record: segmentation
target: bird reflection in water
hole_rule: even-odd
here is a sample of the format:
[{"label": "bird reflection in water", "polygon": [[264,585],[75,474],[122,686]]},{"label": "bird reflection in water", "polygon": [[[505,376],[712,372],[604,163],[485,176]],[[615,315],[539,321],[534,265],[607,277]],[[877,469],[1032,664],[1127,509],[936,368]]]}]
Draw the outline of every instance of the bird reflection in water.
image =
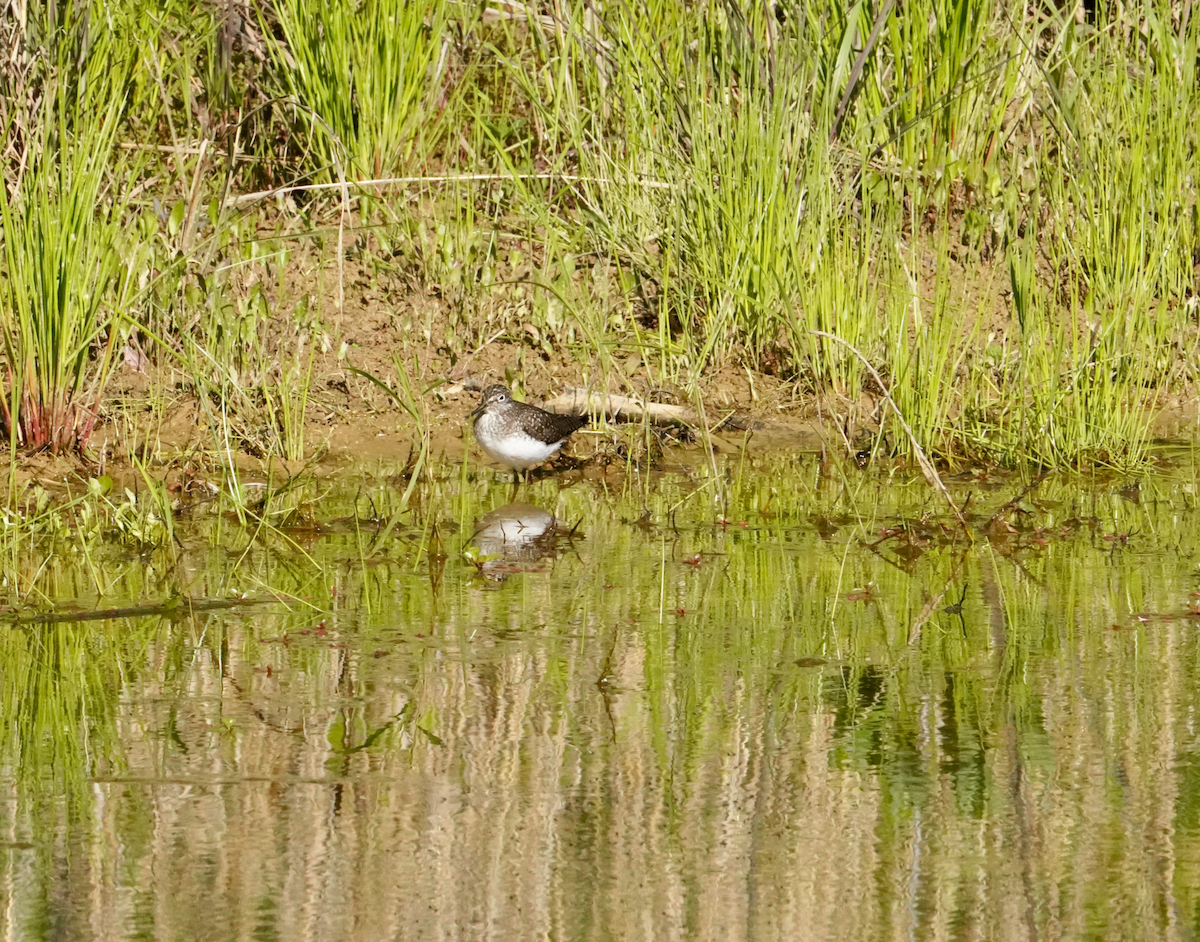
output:
[{"label": "bird reflection in water", "polygon": [[493,510],[482,516],[470,542],[478,554],[473,560],[482,575],[495,581],[502,581],[514,572],[541,571],[540,561],[555,554],[560,540],[570,538],[575,529],[563,527],[554,515],[543,509],[524,502],[515,502]]}]

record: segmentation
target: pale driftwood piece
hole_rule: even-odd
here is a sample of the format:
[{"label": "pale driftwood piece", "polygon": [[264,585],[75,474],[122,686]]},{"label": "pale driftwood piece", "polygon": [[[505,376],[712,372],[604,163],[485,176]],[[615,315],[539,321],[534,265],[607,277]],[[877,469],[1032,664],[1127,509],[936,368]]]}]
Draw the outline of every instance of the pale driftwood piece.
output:
[{"label": "pale driftwood piece", "polygon": [[602,412],[612,421],[648,421],[652,424],[666,426],[696,426],[700,419],[692,408],[652,402],[616,395],[590,391],[578,388],[569,387],[559,396],[541,405],[544,410],[561,414],[581,414],[585,412]]}]

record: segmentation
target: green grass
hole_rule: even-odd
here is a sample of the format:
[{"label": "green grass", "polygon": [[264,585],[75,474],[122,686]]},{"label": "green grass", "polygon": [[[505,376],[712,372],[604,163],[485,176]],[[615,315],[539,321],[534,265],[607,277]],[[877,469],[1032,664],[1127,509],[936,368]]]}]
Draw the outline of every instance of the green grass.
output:
[{"label": "green grass", "polygon": [[[184,7],[122,0],[81,21],[28,29],[20,41],[43,54],[41,71],[4,73],[5,118],[26,157],[8,166],[3,221],[6,414],[15,447],[75,448],[87,443],[116,354],[132,331],[160,362],[171,362],[207,405],[221,450],[256,440],[264,454],[299,459],[319,447],[304,431],[308,387],[317,373],[316,334],[288,311],[343,309],[347,247],[379,277],[435,294],[440,304],[413,316],[414,349],[437,355],[435,373],[500,342],[520,375],[548,356],[567,355],[581,377],[622,385],[672,383],[695,400],[714,369],[729,365],[772,372],[848,432],[878,435],[876,449],[907,456],[913,441],[936,460],[1058,467],[1136,467],[1145,462],[1153,407],[1195,388],[1196,131],[1198,22],[1160,1],[1080,22],[1055,10],[970,0],[893,5],[791,3],[766,18],[763,4],[637,2],[603,6],[562,2],[551,17],[514,5],[492,15],[450,4],[346,3],[320,23],[293,2],[262,8],[256,21],[229,23]],[[878,407],[883,393],[851,348],[875,368],[914,436]],[[231,195],[279,186],[274,202],[233,206]],[[306,297],[290,276],[305,265],[315,273]],[[286,190],[296,180],[333,185],[329,190]],[[414,375],[414,389],[430,378],[428,354]]]},{"label": "green grass", "polygon": [[440,128],[438,95],[445,90],[445,28],[451,6],[446,2],[413,3],[402,0],[338,0],[318,17],[300,0],[286,0],[273,6],[283,37],[269,44],[274,64],[273,77],[287,90],[297,110],[297,124],[304,129],[311,172],[322,179],[375,179],[400,172],[420,162],[437,145]]},{"label": "green grass", "polygon": [[[780,362],[800,386],[834,402],[853,402],[868,383],[856,359],[812,331],[830,332],[866,354],[884,377],[924,450],[947,459],[980,459],[1008,464],[1137,466],[1146,457],[1148,389],[1166,390],[1175,351],[1191,342],[1183,312],[1192,254],[1190,153],[1185,99],[1195,91],[1177,57],[1130,73],[1116,69],[1118,29],[1092,30],[1081,44],[1073,20],[1045,21],[1038,32],[988,4],[919,5],[889,19],[856,79],[850,51],[876,25],[862,7],[810,16],[802,6],[783,24],[763,21],[756,6],[737,22],[724,6],[643,3],[612,12],[600,31],[582,15],[532,60],[506,59],[539,124],[560,131],[560,172],[576,174],[591,240],[542,211],[545,245],[606,252],[657,286],[657,336],[645,334],[664,374],[684,383],[729,360]],[[1012,302],[999,319],[990,308],[1003,300],[950,291],[950,279],[973,278],[990,287],[979,246],[1012,270]],[[993,321],[1014,354],[1000,369],[973,369],[996,339]],[[886,419],[881,433],[897,452],[908,452],[907,437]],[[538,201],[536,184],[517,185],[524,204]],[[1167,86],[1171,111],[1148,120]],[[503,165],[515,177],[523,168],[509,147]],[[976,251],[964,260],[957,241]]]},{"label": "green grass", "polygon": [[138,176],[138,165],[117,152],[118,131],[126,103],[123,86],[131,66],[103,42],[90,51],[95,60],[86,89],[72,83],[72,64],[60,60],[58,72],[46,77],[30,134],[23,142],[22,165],[11,192],[0,188],[0,232],[3,236],[5,278],[0,283],[0,326],[7,386],[2,416],[12,442],[31,449],[48,448],[55,452],[85,446],[96,421],[103,389],[122,335],[128,333],[127,311],[136,293],[136,280],[148,253],[125,233],[129,189]]}]

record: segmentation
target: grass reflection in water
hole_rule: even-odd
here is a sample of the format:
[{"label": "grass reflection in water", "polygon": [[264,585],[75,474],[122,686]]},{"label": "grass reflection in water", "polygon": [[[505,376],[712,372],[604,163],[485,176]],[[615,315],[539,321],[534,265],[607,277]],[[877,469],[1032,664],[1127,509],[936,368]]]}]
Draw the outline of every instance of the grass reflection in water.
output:
[{"label": "grass reflection in water", "polygon": [[[922,483],[858,475],[822,480],[816,460],[772,457],[724,469],[604,481],[549,478],[524,488],[514,509],[509,484],[452,472],[416,490],[405,513],[393,512],[397,488],[382,478],[291,489],[271,528],[242,523],[215,506],[177,530],[181,543],[140,554],[110,543],[74,551],[26,542],[4,555],[9,602],[22,611],[146,608],[98,619],[14,624],[0,630],[2,662],[0,919],[16,937],[396,939],[433,937],[773,939],[1187,937],[1200,901],[1200,764],[1193,718],[1199,698],[1195,550],[1200,531],[1189,474],[1126,485],[1051,478],[995,518],[1023,482],[981,479],[957,483],[975,539],[968,540]],[[170,598],[229,599],[239,595],[280,600],[256,607],[194,608]]]}]

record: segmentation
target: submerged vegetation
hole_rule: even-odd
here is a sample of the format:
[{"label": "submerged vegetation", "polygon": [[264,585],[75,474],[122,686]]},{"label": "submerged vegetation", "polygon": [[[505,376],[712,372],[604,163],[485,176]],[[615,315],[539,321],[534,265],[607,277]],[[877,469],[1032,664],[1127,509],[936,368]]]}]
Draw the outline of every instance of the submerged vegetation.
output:
[{"label": "submerged vegetation", "polygon": [[[1136,466],[1144,462],[1154,412],[1195,392],[1199,21],[1186,3],[1063,5],[927,0],[915,3],[702,2],[562,3],[346,2],[317,16],[297,2],[197,5],[168,0],[37,4],[2,23],[13,55],[0,73],[5,148],[3,210],[4,420],[13,448],[85,449],[98,420],[117,430],[113,450],[143,454],[159,447],[150,428],[187,397],[210,434],[209,450],[303,459],[319,446],[309,409],[327,389],[429,388],[440,378],[502,369],[518,387],[560,375],[625,394],[669,387],[693,403],[714,394],[709,380],[724,367],[747,371],[748,382],[724,397],[749,406],[768,384],[778,405],[820,413],[854,451],[873,436],[875,453],[922,450],[936,460],[1039,467]],[[121,378],[144,374],[132,403]],[[364,331],[390,349],[373,359]],[[148,407],[152,426],[121,413]],[[883,404],[890,395],[912,436]]]}]

